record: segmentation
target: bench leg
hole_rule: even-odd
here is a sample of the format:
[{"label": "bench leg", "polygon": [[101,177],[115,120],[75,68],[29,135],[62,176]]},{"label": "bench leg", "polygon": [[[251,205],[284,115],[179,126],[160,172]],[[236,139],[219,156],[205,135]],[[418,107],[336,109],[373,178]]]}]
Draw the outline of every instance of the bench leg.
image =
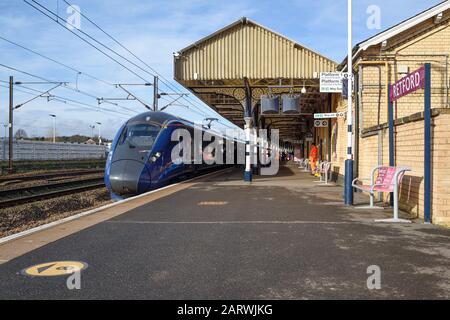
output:
[{"label": "bench leg", "polygon": [[394,193],[394,206],[393,211],[394,209],[393,215],[394,213],[394,219],[397,220],[398,218],[398,193],[397,188],[395,188]]},{"label": "bench leg", "polygon": [[370,202],[369,206],[365,205],[366,206],[355,206],[356,209],[369,209],[384,210],[385,208],[381,206],[375,206],[374,203],[374,193],[370,193],[369,191],[370,201]]},{"label": "bench leg", "polygon": [[394,188],[394,199],[393,218],[391,219],[387,219],[375,220],[375,222],[395,223],[411,223],[411,221],[409,220],[403,219],[399,219],[398,214],[398,187],[397,183],[395,183]]},{"label": "bench leg", "polygon": [[322,184],[319,186],[328,186],[330,185],[329,182],[331,179],[329,179],[329,175],[328,171],[325,171],[324,174],[324,180],[322,180]]},{"label": "bench leg", "polygon": [[322,184],[324,183],[323,178],[323,173],[319,171],[319,181],[314,181],[315,183]]}]

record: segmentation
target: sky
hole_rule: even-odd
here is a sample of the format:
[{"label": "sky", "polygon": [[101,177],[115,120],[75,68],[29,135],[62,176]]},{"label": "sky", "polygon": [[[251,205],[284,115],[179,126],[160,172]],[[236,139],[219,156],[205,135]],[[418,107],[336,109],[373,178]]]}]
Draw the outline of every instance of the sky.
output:
[{"label": "sky", "polygon": [[[142,64],[83,17],[79,29],[141,66],[144,70],[138,68],[109,53],[130,70],[126,69],[91,47],[69,31],[21,0],[0,0],[0,45],[0,63],[59,84],[46,83],[41,79],[0,66],[0,130],[8,121],[8,87],[9,76],[14,76],[14,81],[22,82],[22,86],[15,86],[14,105],[21,104],[40,94],[33,90],[44,92],[63,82],[67,83],[51,91],[49,97],[40,97],[15,110],[14,117],[15,131],[21,127],[30,136],[52,136],[53,119],[48,114],[56,115],[57,135],[85,134],[89,136],[100,127],[102,136],[112,139],[120,125],[130,117],[146,110],[143,104],[135,100],[114,100],[98,105],[97,98],[126,98],[127,94],[113,85],[118,83],[141,84],[153,81],[154,69],[166,79],[160,86],[163,92],[187,92],[173,80],[173,53],[233,22],[245,16],[337,62],[341,62],[345,58],[347,50],[347,0],[287,0],[283,1],[263,0],[67,0],[70,4],[77,5],[82,13],[113,36],[149,66],[152,70]],[[354,0],[353,17],[353,44],[357,43],[442,1],[434,0]],[[207,116],[218,116],[193,96],[178,105],[168,107],[166,111],[193,121],[200,121]],[[43,7],[59,15],[61,24],[66,25],[66,20],[73,16],[64,0],[26,0],[48,14]],[[153,88],[141,85],[125,87],[145,103],[151,104]],[[380,29],[366,26],[373,6],[380,9]],[[62,66],[5,41],[4,38],[60,62],[73,69]],[[214,126],[220,130],[232,125],[224,119]],[[160,101],[161,107],[171,101]]]}]

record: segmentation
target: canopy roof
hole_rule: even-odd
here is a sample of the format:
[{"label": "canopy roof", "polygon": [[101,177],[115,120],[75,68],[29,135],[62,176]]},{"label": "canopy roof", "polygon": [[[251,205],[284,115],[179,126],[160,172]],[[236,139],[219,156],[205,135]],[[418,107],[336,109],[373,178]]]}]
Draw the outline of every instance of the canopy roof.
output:
[{"label": "canopy roof", "polygon": [[260,97],[265,94],[299,93],[304,86],[307,90],[307,94],[301,94],[302,114],[295,116],[282,114],[263,118],[266,124],[273,123],[273,128],[280,128],[282,138],[298,139],[300,132],[299,125],[306,120],[303,118],[316,110],[316,106],[323,105],[326,95],[320,94],[318,89],[320,72],[336,71],[337,63],[304,46],[244,17],[233,23],[188,46],[174,54],[174,72],[176,80],[224,117],[242,127],[244,122],[244,108],[246,97],[246,87],[244,78],[251,89],[252,106],[257,123],[261,120],[261,116],[258,112]]}]

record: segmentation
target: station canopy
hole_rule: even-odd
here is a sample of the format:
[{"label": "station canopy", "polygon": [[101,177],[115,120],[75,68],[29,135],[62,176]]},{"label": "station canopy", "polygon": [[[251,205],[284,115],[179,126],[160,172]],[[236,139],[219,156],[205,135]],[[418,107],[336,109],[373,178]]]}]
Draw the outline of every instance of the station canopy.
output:
[{"label": "station canopy", "polygon": [[[261,128],[279,129],[281,140],[294,142],[302,139],[311,129],[313,112],[328,111],[328,95],[319,93],[319,80],[320,72],[336,71],[337,63],[283,36],[244,17],[200,40],[174,54],[174,74],[177,81],[213,109],[238,126],[243,127],[246,107],[249,111],[246,115],[252,117],[255,126]],[[279,111],[266,114],[261,112],[261,96],[275,99],[279,106]],[[296,99],[299,105],[298,112],[294,114],[283,113],[283,95]],[[251,108],[247,107],[251,102]]]}]

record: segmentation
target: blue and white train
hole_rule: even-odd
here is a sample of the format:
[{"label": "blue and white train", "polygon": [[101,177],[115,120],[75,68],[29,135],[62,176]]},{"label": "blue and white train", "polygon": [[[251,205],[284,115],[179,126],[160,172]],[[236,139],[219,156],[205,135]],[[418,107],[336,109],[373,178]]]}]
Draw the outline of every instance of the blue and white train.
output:
[{"label": "blue and white train", "polygon": [[[172,140],[172,132],[177,129],[187,129],[194,138],[194,128],[201,130],[203,135],[206,131],[217,137],[224,139],[223,148],[226,148],[226,138],[217,133],[188,121],[163,112],[156,112],[150,111],[136,116],[128,120],[120,129],[116,135],[107,158],[105,173],[105,183],[113,199],[121,199],[156,189],[189,176],[193,176],[202,171],[222,168],[223,164],[208,165],[203,160],[201,164],[187,163],[175,164],[171,158],[172,149],[180,142]],[[236,158],[237,143],[233,143],[233,153]],[[203,148],[210,142],[203,142]],[[226,149],[222,155],[226,156]],[[232,142],[237,142],[234,138]]]}]

